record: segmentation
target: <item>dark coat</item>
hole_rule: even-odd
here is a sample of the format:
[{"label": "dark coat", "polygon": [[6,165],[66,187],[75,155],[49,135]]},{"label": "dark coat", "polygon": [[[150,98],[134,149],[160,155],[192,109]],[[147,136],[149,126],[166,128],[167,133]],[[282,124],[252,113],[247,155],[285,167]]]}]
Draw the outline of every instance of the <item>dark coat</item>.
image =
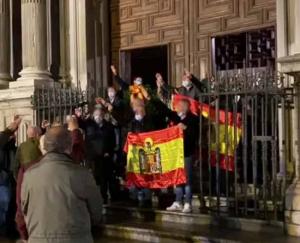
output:
[{"label": "dark coat", "polygon": [[141,121],[139,121],[134,118],[129,122],[128,127],[128,132],[137,133],[149,132],[155,130],[155,122],[151,117],[146,115]]},{"label": "dark coat", "polygon": [[171,112],[173,113],[169,113],[169,118],[171,121],[173,125],[178,125],[176,124],[183,123],[187,128],[183,131],[184,133],[184,156],[187,157],[193,156],[198,146],[199,132],[199,117],[189,112],[184,119],[182,119],[178,116],[176,112]]},{"label": "dark coat", "polygon": [[199,140],[199,117],[189,112],[184,119],[182,119],[178,116],[177,112],[170,110],[166,105],[161,102],[160,102],[158,107],[157,108],[161,110],[169,120],[171,123],[171,125],[178,125],[179,123],[183,123],[183,124],[188,127],[184,130],[184,156],[187,157],[192,156],[195,152],[197,148]]},{"label": "dark coat", "polygon": [[29,242],[38,243],[51,242],[56,243],[60,242],[73,243],[80,242],[92,243],[91,227],[91,223],[100,224],[102,216],[102,199],[98,188],[90,172],[87,170],[73,163],[72,159],[65,154],[49,153],[44,156],[40,162],[33,165],[27,169],[24,175],[21,190],[21,204],[22,212],[25,217],[26,224],[29,236]]},{"label": "dark coat", "polygon": [[9,143],[10,138],[13,134],[13,132],[11,130],[7,129],[1,132],[0,133],[0,151],[7,143],[8,141]]},{"label": "dark coat", "polygon": [[82,131],[80,129],[76,129],[71,132],[72,142],[72,151],[71,156],[75,162],[80,163],[84,161],[85,157],[85,152],[84,139]]},{"label": "dark coat", "polygon": [[104,120],[103,121],[102,125],[97,124],[94,120],[90,119],[89,118],[86,122],[85,127],[85,132],[86,136],[85,141],[86,152],[87,156],[91,159],[100,156],[104,156],[107,152],[110,156],[111,155],[113,154],[116,143],[115,134],[114,128],[112,124]]},{"label": "dark coat", "polygon": [[0,169],[3,169],[7,171],[13,171],[13,170],[15,166],[14,165],[16,150],[17,150],[16,145],[15,146],[16,140],[13,138],[10,137],[14,134],[7,131],[0,136],[1,141],[0,152]]},{"label": "dark coat", "polygon": [[179,88],[177,90],[180,95],[186,96],[196,100],[200,100],[201,94],[206,93],[207,91],[207,86],[204,81],[200,81],[200,80],[193,76],[192,77],[191,82],[192,80],[192,86],[188,89],[182,86]]}]

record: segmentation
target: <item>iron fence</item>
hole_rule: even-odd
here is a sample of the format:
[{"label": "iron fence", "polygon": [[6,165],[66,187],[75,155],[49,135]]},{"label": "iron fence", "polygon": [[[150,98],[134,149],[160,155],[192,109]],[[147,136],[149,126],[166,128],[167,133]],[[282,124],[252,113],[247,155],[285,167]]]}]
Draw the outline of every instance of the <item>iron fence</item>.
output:
[{"label": "iron fence", "polygon": [[291,111],[293,103],[293,88],[284,78],[267,69],[246,69],[218,73],[216,79],[211,79],[208,92],[201,95],[200,102],[209,104],[209,115],[205,114],[200,115],[199,164],[199,178],[194,188],[198,189],[202,211],[212,211],[218,214],[223,214],[276,220],[283,219],[284,201],[284,194],[287,183],[286,163],[289,158],[287,144],[285,140],[290,124],[283,118]]},{"label": "iron fence", "polygon": [[34,108],[35,112],[35,120],[36,124],[41,124],[42,120],[46,120],[52,123],[64,123],[68,115],[72,115],[74,113],[74,109],[78,107],[84,108],[88,103],[88,97],[87,92],[77,89],[73,88],[62,88],[58,86],[54,86],[50,88],[48,87],[41,87],[36,89],[34,94],[32,97],[32,104]]}]

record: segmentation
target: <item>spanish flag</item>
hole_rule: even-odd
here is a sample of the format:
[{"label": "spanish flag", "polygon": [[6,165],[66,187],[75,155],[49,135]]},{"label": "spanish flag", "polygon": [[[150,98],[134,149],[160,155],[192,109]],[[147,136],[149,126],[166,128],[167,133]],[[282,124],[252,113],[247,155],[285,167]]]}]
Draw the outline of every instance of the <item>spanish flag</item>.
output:
[{"label": "spanish flag", "polygon": [[[224,170],[233,171],[234,167],[235,151],[240,141],[242,133],[242,115],[239,113],[233,114],[235,113],[223,110],[219,110],[217,113],[215,108],[207,104],[201,103],[191,98],[177,94],[172,97],[172,106],[174,110],[176,110],[176,106],[179,101],[183,99],[189,100],[190,104],[190,111],[196,115],[201,115],[206,118],[210,120],[212,127],[210,137],[211,138],[210,145],[210,162],[212,166],[216,166],[219,162],[219,167]],[[217,128],[219,133],[218,140],[216,134]]]},{"label": "spanish flag", "polygon": [[144,133],[129,133],[127,139],[124,150],[127,154],[127,186],[129,187],[133,185],[140,188],[158,189],[186,183],[186,176],[184,166],[183,134],[183,132],[179,127],[175,126],[167,129]]}]

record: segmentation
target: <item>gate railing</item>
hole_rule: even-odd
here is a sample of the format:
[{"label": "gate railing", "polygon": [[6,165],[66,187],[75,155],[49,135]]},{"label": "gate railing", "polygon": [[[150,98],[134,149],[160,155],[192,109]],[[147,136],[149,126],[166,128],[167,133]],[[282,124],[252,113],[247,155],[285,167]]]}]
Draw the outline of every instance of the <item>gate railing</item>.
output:
[{"label": "gate railing", "polygon": [[202,211],[213,211],[219,214],[277,220],[283,218],[285,189],[287,184],[286,175],[286,163],[288,159],[286,133],[289,129],[290,124],[285,121],[284,117],[292,109],[293,97],[293,90],[290,84],[284,79],[265,69],[246,69],[218,73],[217,77],[209,82],[209,89],[207,93],[201,95],[200,103],[209,104],[209,112],[202,112],[200,117],[199,162],[199,178],[194,183],[194,189],[198,189]]},{"label": "gate railing", "polygon": [[45,87],[37,88],[32,98],[32,104],[34,108],[36,115],[36,124],[41,124],[42,120],[46,120],[52,123],[56,122],[59,123],[64,123],[67,116],[73,114],[75,108],[79,107],[83,107],[88,104],[88,99],[87,92],[74,88],[62,88],[56,86],[51,88],[49,87]]}]

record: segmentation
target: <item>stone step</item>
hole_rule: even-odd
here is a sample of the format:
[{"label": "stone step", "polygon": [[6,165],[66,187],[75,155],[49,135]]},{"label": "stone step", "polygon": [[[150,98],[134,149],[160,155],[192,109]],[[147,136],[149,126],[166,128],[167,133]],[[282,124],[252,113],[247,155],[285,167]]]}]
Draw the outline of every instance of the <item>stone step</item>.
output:
[{"label": "stone step", "polygon": [[[106,237],[100,236],[93,239],[95,240],[94,243],[126,243],[142,243],[141,241],[129,240],[127,240],[119,238],[113,237]],[[4,237],[0,237],[0,243],[15,243],[16,241],[17,240],[8,239]]]},{"label": "stone step", "polygon": [[140,241],[129,239],[127,240],[122,238],[112,237],[99,237],[94,240],[94,243],[141,243],[144,241]]},{"label": "stone step", "polygon": [[142,220],[134,219],[136,220],[129,220],[125,217],[120,217],[122,218],[106,219],[106,223],[101,230],[102,235],[112,237],[112,236],[126,240],[132,240],[144,242],[150,242],[154,243],[159,242],[167,243],[192,242],[198,243],[203,242],[207,243],[211,242],[218,243],[236,243],[240,242],[247,243],[262,243],[266,242],[279,243],[285,242],[290,243],[296,243],[297,239],[285,237],[281,232],[273,233],[268,233],[262,232],[254,234],[252,232],[232,231],[219,227],[211,227],[207,225],[199,226],[183,224],[181,223],[166,223],[149,222]]},{"label": "stone step", "polygon": [[[278,221],[270,221],[254,219],[238,218],[232,217],[218,216],[214,214],[209,214],[193,213],[189,214],[178,212],[169,212],[164,210],[150,209],[146,209],[127,206],[125,205],[116,204],[114,205],[106,206],[104,209],[104,214],[108,217],[119,217],[121,216],[127,219],[132,219],[147,220],[147,222],[168,223],[179,223],[185,225],[210,226],[219,226],[227,229],[234,230],[253,232],[260,232],[262,231],[272,233],[277,232],[281,232],[283,235],[283,223]],[[194,211],[195,212],[199,211],[196,208]]]}]

